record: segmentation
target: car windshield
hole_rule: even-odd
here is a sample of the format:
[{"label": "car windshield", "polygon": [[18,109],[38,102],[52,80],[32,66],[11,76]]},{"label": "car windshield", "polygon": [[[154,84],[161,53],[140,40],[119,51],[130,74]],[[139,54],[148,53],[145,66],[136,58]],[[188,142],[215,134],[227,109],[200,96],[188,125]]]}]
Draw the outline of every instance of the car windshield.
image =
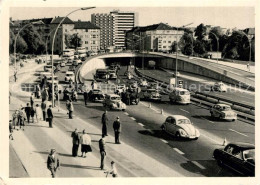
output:
[{"label": "car windshield", "polygon": [[114,96],[116,97],[111,97],[111,100],[120,100],[120,97]]},{"label": "car windshield", "polygon": [[180,91],[180,95],[190,95],[189,91]]},{"label": "car windshield", "polygon": [[73,74],[66,74],[66,76],[73,76]]},{"label": "car windshield", "polygon": [[179,119],[177,123],[178,124],[191,124],[190,120],[188,119]]},{"label": "car windshield", "polygon": [[255,149],[248,149],[250,150],[245,150],[243,151],[243,155],[245,160],[252,160],[254,163],[255,159]]},{"label": "car windshield", "polygon": [[98,93],[102,91],[99,90],[93,90],[93,93]]}]

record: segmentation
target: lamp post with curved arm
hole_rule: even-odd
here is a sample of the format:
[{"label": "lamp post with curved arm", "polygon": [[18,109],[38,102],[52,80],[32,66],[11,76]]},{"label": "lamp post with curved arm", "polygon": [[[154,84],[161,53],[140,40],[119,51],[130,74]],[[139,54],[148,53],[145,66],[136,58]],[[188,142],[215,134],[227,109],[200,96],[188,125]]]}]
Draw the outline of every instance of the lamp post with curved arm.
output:
[{"label": "lamp post with curved arm", "polygon": [[[209,34],[213,34],[216,38],[217,42],[217,54],[219,50],[219,39],[215,33],[211,32],[209,32]],[[217,58],[217,63],[218,61],[218,56]]]},{"label": "lamp post with curved arm", "polygon": [[25,28],[30,25],[39,23],[41,21],[37,21],[35,22],[31,22],[23,26],[18,32],[15,38],[14,43],[14,55],[15,65],[15,69],[14,73],[18,72],[17,71],[16,55],[16,48],[17,40],[21,31]]},{"label": "lamp post with curved arm", "polygon": [[65,16],[60,22],[57,27],[54,33],[52,43],[52,52],[51,57],[52,73],[52,107],[54,107],[54,73],[53,58],[53,52],[55,39],[58,29],[63,22],[68,16],[77,11],[82,10],[86,10],[96,8],[94,7],[83,7],[85,8],[80,8],[72,11]]}]

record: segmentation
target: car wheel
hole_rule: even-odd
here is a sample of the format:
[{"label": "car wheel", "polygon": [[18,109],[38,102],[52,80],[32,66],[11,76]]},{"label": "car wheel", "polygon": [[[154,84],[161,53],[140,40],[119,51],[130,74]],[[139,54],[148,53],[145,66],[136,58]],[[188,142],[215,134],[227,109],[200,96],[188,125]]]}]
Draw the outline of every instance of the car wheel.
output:
[{"label": "car wheel", "polygon": [[233,123],[235,120],[236,119],[232,119]]},{"label": "car wheel", "polygon": [[177,137],[175,138],[180,138],[181,137],[179,132],[176,132],[175,136]]},{"label": "car wheel", "polygon": [[195,138],[194,139],[194,140],[198,140],[198,137],[197,137]]},{"label": "car wheel", "polygon": [[111,111],[113,109],[112,105],[109,107]]},{"label": "car wheel", "polygon": [[122,109],[122,111],[125,111],[125,109]]}]

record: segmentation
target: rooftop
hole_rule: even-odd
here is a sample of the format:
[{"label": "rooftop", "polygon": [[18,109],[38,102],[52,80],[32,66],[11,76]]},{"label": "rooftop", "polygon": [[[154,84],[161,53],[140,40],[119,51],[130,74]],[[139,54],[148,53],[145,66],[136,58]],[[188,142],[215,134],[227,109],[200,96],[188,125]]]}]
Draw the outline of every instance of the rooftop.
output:
[{"label": "rooftop", "polygon": [[74,22],[75,24],[74,29],[101,29],[99,27],[95,25],[88,21],[83,21],[85,22],[81,21],[77,21],[79,22]]},{"label": "rooftop", "polygon": [[[64,17],[56,17],[52,20],[51,24],[59,24],[62,20]],[[63,22],[62,24],[74,24],[74,22],[70,19],[67,17],[66,17]]]}]

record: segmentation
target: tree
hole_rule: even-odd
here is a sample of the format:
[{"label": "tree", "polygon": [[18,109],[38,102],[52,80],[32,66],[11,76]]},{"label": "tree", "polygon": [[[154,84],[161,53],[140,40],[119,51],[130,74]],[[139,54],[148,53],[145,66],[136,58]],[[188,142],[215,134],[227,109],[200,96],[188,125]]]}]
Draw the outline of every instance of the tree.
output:
[{"label": "tree", "polygon": [[204,37],[208,34],[206,34],[207,29],[206,26],[203,25],[205,24],[201,23],[200,25],[196,27],[195,31],[195,35],[197,38],[197,39],[201,41],[202,40],[206,38]]},{"label": "tree", "polygon": [[204,55],[206,52],[206,43],[203,41],[201,41],[197,39],[196,40],[194,44],[194,52],[199,54],[200,55]]},{"label": "tree", "polygon": [[[21,36],[18,36],[16,43],[16,53],[23,53],[28,49],[28,45],[27,44]],[[14,46],[15,36],[12,30],[10,30],[9,47],[9,52],[12,53],[14,52]]]},{"label": "tree", "polygon": [[193,41],[194,43],[192,33],[191,31],[191,34],[187,32],[185,32],[183,36],[182,36],[180,40],[179,45],[180,48],[182,53],[186,55],[191,55],[193,51]]},{"label": "tree", "polygon": [[214,27],[214,29],[213,27],[209,33],[209,37],[210,41],[209,44],[210,44],[209,48],[210,46],[210,51],[217,51],[219,49],[219,51],[222,51],[218,48],[218,47],[220,40],[220,39],[223,35],[223,32],[221,28],[219,27]]},{"label": "tree", "polygon": [[33,25],[29,25],[28,27],[23,30],[20,34],[23,38],[27,44],[28,45],[28,49],[27,49],[26,53],[40,54],[44,52],[45,50],[45,44],[42,37],[37,31]]},{"label": "tree", "polygon": [[178,42],[174,41],[171,46],[171,50],[169,51],[173,52],[176,52],[177,50],[177,43]]},{"label": "tree", "polygon": [[68,48],[72,48],[76,49],[77,47],[81,47],[82,45],[82,40],[78,35],[78,33],[74,33],[73,35],[66,34],[65,37],[65,43]]}]

